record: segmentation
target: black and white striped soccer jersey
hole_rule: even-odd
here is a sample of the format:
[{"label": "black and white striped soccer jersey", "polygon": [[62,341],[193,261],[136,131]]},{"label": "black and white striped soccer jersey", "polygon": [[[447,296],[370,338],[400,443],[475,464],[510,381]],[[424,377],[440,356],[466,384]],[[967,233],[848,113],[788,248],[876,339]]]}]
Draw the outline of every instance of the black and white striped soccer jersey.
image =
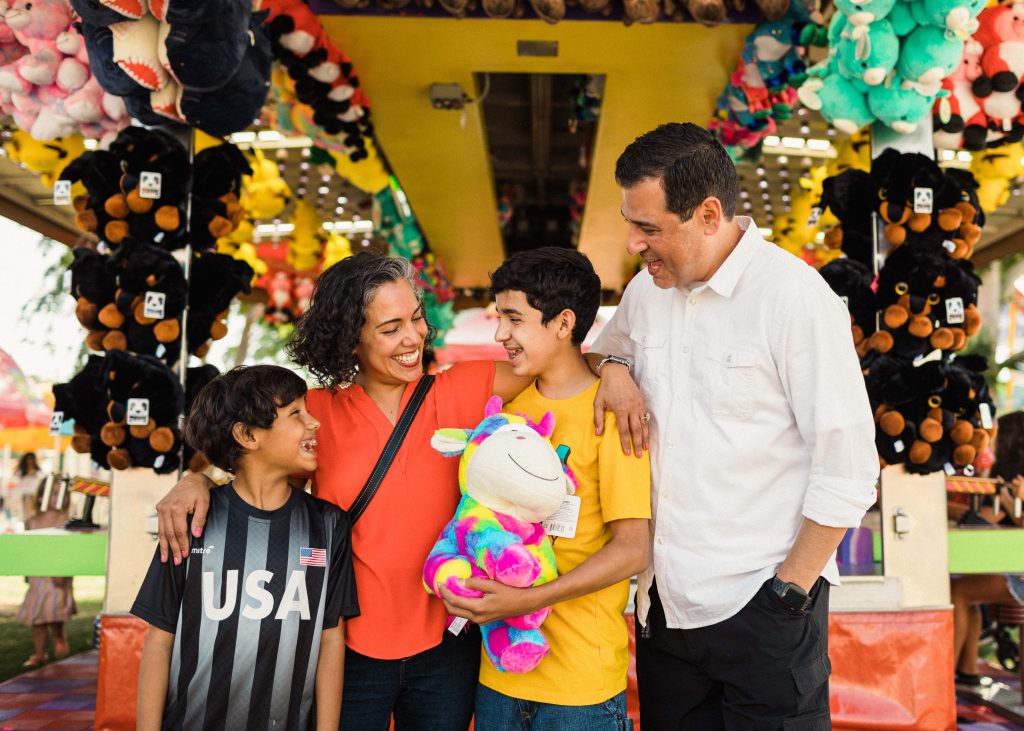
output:
[{"label": "black and white striped soccer jersey", "polygon": [[175,634],[162,729],[267,729],[283,731],[309,728],[313,708],[315,675],[322,629],[330,628],[359,613],[350,550],[350,523],[347,515],[335,506],[294,489],[285,505],[274,511],[262,511],[245,503],[230,484],[213,490],[203,537],[191,537],[190,556],[178,566],[160,563],[158,550],[131,612],[159,629]]}]

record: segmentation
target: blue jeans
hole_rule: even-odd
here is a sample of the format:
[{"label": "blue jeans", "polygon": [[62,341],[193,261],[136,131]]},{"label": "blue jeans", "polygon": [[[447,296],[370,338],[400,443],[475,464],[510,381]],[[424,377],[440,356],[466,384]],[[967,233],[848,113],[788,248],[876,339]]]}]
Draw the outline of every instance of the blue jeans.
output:
[{"label": "blue jeans", "polygon": [[475,731],[633,731],[632,720],[627,717],[625,691],[601,703],[582,706],[566,706],[522,700],[499,693],[481,684],[476,688]]},{"label": "blue jeans", "polygon": [[386,660],[371,658],[346,648],[343,698],[340,731],[387,731],[393,715],[396,731],[466,731],[471,720],[480,661],[480,636],[478,628],[472,625],[457,636],[444,631],[444,638],[438,646],[404,659]]}]

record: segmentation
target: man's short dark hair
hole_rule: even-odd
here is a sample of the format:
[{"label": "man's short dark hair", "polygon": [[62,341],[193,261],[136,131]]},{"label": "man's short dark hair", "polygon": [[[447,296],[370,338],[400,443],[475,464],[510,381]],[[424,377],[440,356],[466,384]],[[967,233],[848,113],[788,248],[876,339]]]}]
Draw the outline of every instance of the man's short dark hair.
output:
[{"label": "man's short dark hair", "polygon": [[577,345],[582,343],[594,322],[600,303],[601,283],[589,259],[577,250],[557,247],[543,247],[516,253],[507,259],[491,276],[490,296],[509,291],[523,291],[529,305],[542,313],[542,324],[546,324],[567,308],[575,313],[576,321],[572,334],[572,342]]},{"label": "man's short dark hair", "polygon": [[184,436],[188,444],[205,455],[210,462],[225,471],[234,473],[245,451],[231,432],[235,423],[240,423],[246,430],[270,428],[277,416],[277,409],[290,403],[307,392],[306,382],[295,373],[283,367],[271,365],[238,366],[217,377],[200,390],[191,407],[185,423]]},{"label": "man's short dark hair", "polygon": [[682,221],[689,220],[704,199],[714,197],[719,200],[726,218],[731,219],[735,213],[738,195],[738,178],[734,164],[725,149],[706,129],[691,123],[668,123],[640,136],[623,151],[616,163],[615,177],[621,187],[629,188],[649,178],[660,179],[665,195],[667,210],[678,215]]}]

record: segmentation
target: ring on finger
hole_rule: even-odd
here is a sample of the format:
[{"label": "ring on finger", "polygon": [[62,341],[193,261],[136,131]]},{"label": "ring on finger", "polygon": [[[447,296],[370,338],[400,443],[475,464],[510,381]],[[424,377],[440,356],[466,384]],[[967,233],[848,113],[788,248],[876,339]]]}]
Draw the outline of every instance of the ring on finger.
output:
[{"label": "ring on finger", "polygon": [[646,412],[643,416],[640,417],[641,421],[645,422],[649,422],[651,418],[651,416],[650,412]]}]

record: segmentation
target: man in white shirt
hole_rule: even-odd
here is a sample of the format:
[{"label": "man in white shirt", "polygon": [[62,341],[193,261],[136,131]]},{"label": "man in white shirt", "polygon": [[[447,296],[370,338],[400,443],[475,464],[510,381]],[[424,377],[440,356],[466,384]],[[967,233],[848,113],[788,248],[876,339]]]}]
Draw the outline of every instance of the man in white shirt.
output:
[{"label": "man in white shirt", "polygon": [[616,163],[616,178],[623,188],[622,213],[629,224],[628,252],[642,257],[646,267],[628,285],[618,308],[591,350],[626,362],[603,360],[602,373],[611,393],[633,375],[647,400],[652,451],[653,564],[638,580],[637,666],[643,731],[690,729],[829,729],[827,632],[828,588],[838,581],[834,553],[847,528],[856,526],[875,500],[878,469],[872,417],[844,305],[813,268],[764,240],[750,218],[733,216],[739,191],[736,171],[724,148],[705,130],[693,124],[665,124],[630,144]]}]

